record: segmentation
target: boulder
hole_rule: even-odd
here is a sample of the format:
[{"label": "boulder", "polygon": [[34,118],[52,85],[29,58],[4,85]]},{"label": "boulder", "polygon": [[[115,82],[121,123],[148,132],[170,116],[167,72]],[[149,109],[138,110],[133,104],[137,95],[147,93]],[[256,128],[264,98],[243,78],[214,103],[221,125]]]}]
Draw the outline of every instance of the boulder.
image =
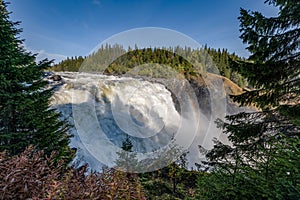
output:
[{"label": "boulder", "polygon": [[61,81],[62,79],[60,75],[54,75],[49,78],[52,79],[54,81]]}]

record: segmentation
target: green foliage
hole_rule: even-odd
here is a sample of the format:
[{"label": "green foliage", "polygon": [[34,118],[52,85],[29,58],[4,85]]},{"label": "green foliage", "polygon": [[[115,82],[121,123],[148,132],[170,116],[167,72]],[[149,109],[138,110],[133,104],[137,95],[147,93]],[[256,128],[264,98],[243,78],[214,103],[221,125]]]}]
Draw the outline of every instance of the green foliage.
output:
[{"label": "green foliage", "polygon": [[132,151],[133,146],[131,141],[128,136],[122,143],[122,150],[123,151],[117,152],[118,156],[118,158],[115,162],[116,166],[117,169],[123,171],[130,173],[137,172],[138,170],[138,161],[136,157],[136,153]]},{"label": "green foliage", "polygon": [[238,70],[243,76],[247,77],[249,83],[258,89],[251,93],[247,93],[235,98],[239,101],[244,104],[255,102],[261,109],[270,106],[276,107],[283,102],[284,104],[299,103],[299,90],[300,80],[299,75],[300,71],[299,62],[299,14],[299,3],[296,1],[267,1],[280,8],[279,17],[270,18],[264,17],[261,13],[255,12],[251,13],[241,8],[241,15],[240,19],[241,23],[242,38],[244,42],[249,44],[248,49],[252,54],[249,58],[249,62],[235,62],[232,66]]},{"label": "green foliage", "polygon": [[[283,122],[283,118],[273,123],[277,126],[270,127],[266,122],[280,116],[275,116],[271,113],[242,113],[228,118],[232,124],[221,123],[229,135],[229,139],[234,146],[225,145],[219,142],[215,144],[214,149],[207,154],[209,161],[209,165],[214,169],[207,177],[203,177],[198,180],[198,197],[210,199],[297,199],[300,194],[299,186],[300,182],[299,161],[300,141],[298,136],[287,136],[285,134],[290,132],[294,129],[288,121]],[[282,135],[281,132],[286,132]]]},{"label": "green foliage", "polygon": [[192,171],[187,170],[185,154],[183,154],[179,160],[171,163],[165,167],[161,169],[146,173],[140,174],[140,178],[142,186],[145,190],[145,192],[147,199],[184,199],[193,197],[195,192],[196,182],[197,178],[202,172]]},{"label": "green foliage", "polygon": [[249,45],[248,49],[251,55],[248,61],[236,60],[232,63],[232,67],[243,75],[256,89],[234,97],[234,99],[243,105],[255,105],[262,110],[251,113],[241,113],[231,116],[227,116],[227,122],[217,121],[218,126],[224,129],[232,145],[227,145],[217,142],[212,150],[207,154],[208,162],[203,164],[208,164],[212,170],[207,176],[198,179],[198,187],[197,198],[206,199],[300,199],[300,160],[299,153],[300,149],[299,130],[299,94],[300,88],[299,45],[300,5],[298,1],[282,0],[267,1],[279,8],[279,16],[268,18],[257,12],[252,12],[241,9],[240,23],[243,41]]},{"label": "green foliage", "polygon": [[204,51],[208,53],[208,55],[210,55],[220,74],[221,75],[228,78],[234,82],[241,87],[244,87],[248,85],[247,80],[237,71],[231,68],[230,63],[231,60],[244,60],[233,53],[231,55],[227,50],[227,49],[217,49],[208,48],[207,46],[204,47]]},{"label": "green foliage", "polygon": [[[110,74],[114,74],[121,75],[126,73],[137,66],[143,65],[149,63],[156,63],[156,65],[152,65],[143,73],[147,76],[151,75],[155,77],[160,78],[168,77],[170,72],[167,71],[163,74],[163,69],[159,69],[168,66],[184,76],[189,79],[192,76],[197,76],[198,74],[194,67],[186,60],[182,57],[177,54],[167,50],[161,49],[155,49],[148,48],[140,50],[139,49],[131,51],[119,57],[112,63],[108,67],[103,73]],[[137,75],[141,75],[139,70]],[[131,75],[135,75],[134,73]]]},{"label": "green foliage", "polygon": [[16,28],[19,23],[14,23],[9,20],[9,14],[6,8],[6,4],[1,0],[0,3],[0,36],[1,40],[0,47],[0,151],[6,150],[13,155],[21,153],[28,145],[33,144],[39,149],[43,149],[48,156],[55,149],[58,153],[57,158],[71,160],[73,153],[68,146],[70,137],[67,133],[68,128],[67,124],[59,120],[60,115],[55,111],[49,107],[49,99],[52,95],[52,91],[47,88],[47,82],[42,79],[43,70],[49,67],[51,62],[44,60],[37,64],[35,61],[35,56],[25,51],[23,47],[23,41],[17,37],[21,30]]},{"label": "green foliage", "polygon": [[107,43],[104,47],[103,44],[98,50],[92,53],[92,54],[85,58],[84,62],[83,62],[79,71],[84,72],[98,72],[103,73],[106,68],[117,58],[122,55],[126,53],[126,51],[122,46],[117,44],[113,45],[108,45]]},{"label": "green foliage", "polygon": [[136,45],[134,50],[129,47],[127,51],[120,45],[110,45],[106,44],[104,47],[103,45],[95,52],[85,58],[79,57],[69,58],[53,66],[50,70],[59,71],[70,71],[99,72],[107,74],[121,75],[126,73],[127,75],[136,76],[148,76],[158,78],[169,78],[176,74],[171,72],[170,68],[174,70],[178,73],[189,79],[194,76],[208,72],[215,73],[221,72],[220,74],[230,79],[241,87],[247,86],[247,82],[240,73],[230,68],[230,60],[235,59],[243,60],[234,54],[230,54],[226,49],[218,50],[206,47],[199,49],[192,49],[187,47],[183,48],[178,46],[173,48],[147,48],[139,49]]},{"label": "green foliage", "polygon": [[76,57],[75,55],[75,58],[72,57],[62,61],[60,63],[56,64],[50,68],[48,68],[54,71],[75,71],[73,72],[79,71],[79,70],[81,66],[84,61],[85,58],[81,57],[83,56]]}]

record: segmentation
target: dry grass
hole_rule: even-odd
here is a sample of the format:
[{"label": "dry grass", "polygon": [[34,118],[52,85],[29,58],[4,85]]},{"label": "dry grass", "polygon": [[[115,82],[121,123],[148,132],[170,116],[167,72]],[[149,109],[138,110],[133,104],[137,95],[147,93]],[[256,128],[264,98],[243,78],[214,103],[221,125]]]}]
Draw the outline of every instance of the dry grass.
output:
[{"label": "dry grass", "polygon": [[207,73],[205,77],[204,78],[206,83],[209,88],[214,89],[219,89],[215,87],[218,87],[220,83],[218,82],[222,81],[226,94],[231,95],[238,95],[242,93],[243,93],[243,89],[229,79],[223,76],[217,75],[218,74]]}]

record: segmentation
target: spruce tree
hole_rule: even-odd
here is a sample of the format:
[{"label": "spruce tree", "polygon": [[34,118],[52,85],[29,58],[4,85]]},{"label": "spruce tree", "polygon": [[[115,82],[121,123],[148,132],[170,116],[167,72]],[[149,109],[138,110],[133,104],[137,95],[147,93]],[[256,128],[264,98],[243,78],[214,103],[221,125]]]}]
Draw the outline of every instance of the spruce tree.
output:
[{"label": "spruce tree", "polygon": [[118,152],[117,151],[118,157],[119,158],[115,161],[116,167],[117,169],[122,171],[127,172],[130,174],[136,172],[138,172],[139,168],[138,167],[138,161],[136,157],[137,156],[136,153],[133,152],[133,145],[131,141],[128,136],[127,136],[125,140],[122,142],[122,146],[121,147],[122,151]]},{"label": "spruce tree", "polygon": [[275,6],[280,10],[277,17],[265,17],[261,13],[248,11],[241,9],[240,23],[241,39],[248,44],[247,48],[251,54],[247,61],[233,61],[231,66],[243,75],[255,89],[234,97],[234,99],[242,105],[255,105],[260,110],[252,113],[241,113],[231,116],[227,116],[227,122],[217,122],[221,126],[233,145],[227,145],[217,142],[212,150],[207,154],[208,164],[212,166],[213,172],[205,178],[199,179],[199,197],[203,199],[300,199],[300,155],[299,124],[300,62],[300,2],[296,0],[268,0],[265,2]]},{"label": "spruce tree", "polygon": [[45,60],[36,63],[36,55],[26,51],[23,46],[23,41],[18,36],[21,30],[17,28],[20,22],[14,22],[10,21],[6,3],[2,0],[0,0],[0,93],[0,151],[7,150],[11,155],[20,154],[28,145],[34,145],[37,149],[42,150],[49,155],[53,150],[57,151],[57,158],[70,160],[73,154],[69,147],[69,140],[71,136],[67,133],[68,129],[68,125],[64,122],[59,120],[59,114],[54,110],[50,108],[49,101],[53,91],[47,87],[47,82],[42,79],[43,71],[51,66],[51,61]]}]

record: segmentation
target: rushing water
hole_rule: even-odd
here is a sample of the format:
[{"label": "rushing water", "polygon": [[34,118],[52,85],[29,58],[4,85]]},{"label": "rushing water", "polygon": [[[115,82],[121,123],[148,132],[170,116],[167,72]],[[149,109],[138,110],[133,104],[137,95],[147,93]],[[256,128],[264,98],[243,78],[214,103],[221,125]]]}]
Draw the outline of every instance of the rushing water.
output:
[{"label": "rushing water", "polygon": [[[131,141],[133,145],[133,150],[137,155],[139,159],[149,158],[152,153],[169,145],[172,141],[176,141],[176,145],[185,147],[189,152],[188,156],[189,166],[193,166],[194,163],[199,161],[202,157],[199,151],[198,145],[208,146],[212,147],[212,138],[220,136],[220,131],[213,126],[208,118],[201,113],[201,109],[196,112],[195,104],[186,100],[184,107],[180,114],[175,108],[171,93],[164,85],[157,83],[153,83],[139,79],[83,73],[58,73],[63,78],[61,82],[52,83],[55,88],[52,104],[58,111],[62,113],[62,118],[67,120],[71,126],[71,131],[74,136],[71,140],[71,146],[77,148],[77,155],[75,161],[79,164],[88,163],[91,168],[97,170],[101,168],[101,163],[114,167],[114,162],[118,155],[116,154],[120,149],[124,140],[128,137]],[[185,112],[185,117],[181,116]]]}]

